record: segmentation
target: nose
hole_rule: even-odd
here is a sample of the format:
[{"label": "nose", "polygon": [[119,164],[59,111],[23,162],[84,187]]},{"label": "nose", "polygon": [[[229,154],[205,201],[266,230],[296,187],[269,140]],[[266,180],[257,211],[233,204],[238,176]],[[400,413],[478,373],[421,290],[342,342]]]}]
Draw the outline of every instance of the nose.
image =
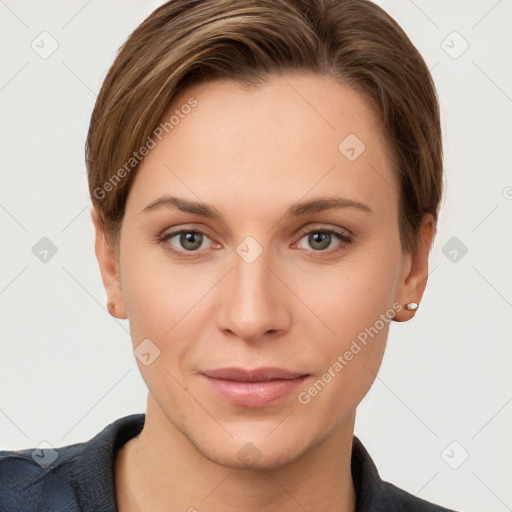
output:
[{"label": "nose", "polygon": [[290,298],[286,295],[290,293],[280,279],[276,278],[276,269],[271,267],[269,259],[264,251],[256,260],[249,263],[235,252],[233,259],[233,268],[226,277],[222,293],[218,322],[219,328],[228,335],[250,342],[281,335],[289,329],[291,315],[288,307]]}]

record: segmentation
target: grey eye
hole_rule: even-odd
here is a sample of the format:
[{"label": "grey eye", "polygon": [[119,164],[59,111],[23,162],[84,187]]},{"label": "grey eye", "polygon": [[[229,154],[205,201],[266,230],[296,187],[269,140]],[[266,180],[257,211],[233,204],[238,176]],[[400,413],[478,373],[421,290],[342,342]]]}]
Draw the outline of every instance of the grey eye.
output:
[{"label": "grey eye", "polygon": [[201,233],[189,231],[182,231],[172,236],[168,239],[171,244],[174,238],[179,238],[179,246],[187,251],[194,251],[200,248],[204,240],[204,235]]},{"label": "grey eye", "polygon": [[332,240],[332,235],[329,233],[318,232],[307,235],[310,246],[315,250],[323,250],[329,247]]}]

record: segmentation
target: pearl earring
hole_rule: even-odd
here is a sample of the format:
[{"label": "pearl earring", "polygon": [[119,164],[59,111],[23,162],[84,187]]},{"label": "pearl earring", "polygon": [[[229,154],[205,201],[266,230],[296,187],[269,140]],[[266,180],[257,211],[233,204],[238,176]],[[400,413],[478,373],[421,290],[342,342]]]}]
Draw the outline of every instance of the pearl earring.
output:
[{"label": "pearl earring", "polygon": [[418,308],[418,304],[414,302],[411,302],[407,304],[406,303],[405,308],[408,310],[416,310]]}]

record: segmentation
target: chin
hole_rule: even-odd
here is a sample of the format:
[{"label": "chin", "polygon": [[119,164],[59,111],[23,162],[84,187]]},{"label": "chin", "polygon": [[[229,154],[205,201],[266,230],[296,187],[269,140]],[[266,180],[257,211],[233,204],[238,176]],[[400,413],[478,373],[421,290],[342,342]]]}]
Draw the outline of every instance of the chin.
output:
[{"label": "chin", "polygon": [[249,441],[241,442],[232,441],[222,444],[212,442],[204,445],[193,443],[196,449],[205,457],[216,464],[232,469],[245,469],[265,471],[279,468],[292,463],[307,451],[307,447],[290,446],[289,444],[278,446],[267,443],[261,443]]}]

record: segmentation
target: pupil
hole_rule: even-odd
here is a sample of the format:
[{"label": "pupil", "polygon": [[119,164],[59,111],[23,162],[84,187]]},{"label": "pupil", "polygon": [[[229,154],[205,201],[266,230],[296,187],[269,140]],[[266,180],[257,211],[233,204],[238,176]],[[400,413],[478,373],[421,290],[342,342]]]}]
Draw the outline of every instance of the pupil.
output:
[{"label": "pupil", "polygon": [[181,235],[180,240],[181,243],[183,247],[190,249],[196,249],[200,247],[201,243],[201,234],[197,233],[186,233]]},{"label": "pupil", "polygon": [[[313,248],[316,250],[324,249],[328,247],[330,243],[330,236],[332,236],[328,233],[316,233],[312,235],[310,235],[310,242]],[[316,243],[320,243],[320,247],[315,246]]]}]

